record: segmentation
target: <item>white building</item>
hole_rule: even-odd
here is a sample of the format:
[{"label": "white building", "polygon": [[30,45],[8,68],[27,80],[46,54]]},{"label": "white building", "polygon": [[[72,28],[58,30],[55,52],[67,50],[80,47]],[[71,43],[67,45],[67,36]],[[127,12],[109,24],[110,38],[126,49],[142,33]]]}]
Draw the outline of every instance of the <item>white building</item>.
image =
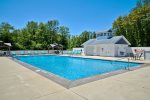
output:
[{"label": "white building", "polygon": [[96,39],[91,39],[82,44],[83,48],[84,46],[84,51],[85,55],[94,56],[113,56],[111,57],[118,56],[126,56],[127,54],[127,50],[129,45],[131,45],[127,39],[123,36],[113,36],[113,32],[110,30],[106,30],[108,31],[97,32],[96,35]]}]

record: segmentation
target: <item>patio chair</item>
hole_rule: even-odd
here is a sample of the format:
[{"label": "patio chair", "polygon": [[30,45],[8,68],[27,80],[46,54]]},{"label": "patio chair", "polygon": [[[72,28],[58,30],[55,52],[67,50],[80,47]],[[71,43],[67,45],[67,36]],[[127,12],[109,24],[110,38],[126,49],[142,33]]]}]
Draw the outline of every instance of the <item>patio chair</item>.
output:
[{"label": "patio chair", "polygon": [[136,60],[137,56],[137,54],[131,53],[130,52],[129,57],[131,57],[132,60]]},{"label": "patio chair", "polygon": [[136,58],[140,60],[143,54],[144,53],[140,53],[140,55]]}]

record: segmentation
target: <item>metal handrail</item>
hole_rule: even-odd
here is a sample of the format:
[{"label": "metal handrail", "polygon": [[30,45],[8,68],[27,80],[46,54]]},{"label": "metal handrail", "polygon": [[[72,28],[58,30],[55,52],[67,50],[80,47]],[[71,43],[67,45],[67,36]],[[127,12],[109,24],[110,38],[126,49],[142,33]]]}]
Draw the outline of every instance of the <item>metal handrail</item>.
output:
[{"label": "metal handrail", "polygon": [[[128,70],[129,70],[130,64],[130,59],[128,58],[127,57],[128,61],[128,66],[124,68]],[[125,58],[121,58],[119,59],[113,60],[112,59],[111,64],[116,61],[119,61],[123,59],[127,59]]]}]

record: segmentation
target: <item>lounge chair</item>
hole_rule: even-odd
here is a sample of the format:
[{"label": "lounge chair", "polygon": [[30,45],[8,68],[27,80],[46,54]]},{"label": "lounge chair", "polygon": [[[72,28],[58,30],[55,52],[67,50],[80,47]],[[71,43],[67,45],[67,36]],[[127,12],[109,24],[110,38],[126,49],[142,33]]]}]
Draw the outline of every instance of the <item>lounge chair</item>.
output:
[{"label": "lounge chair", "polygon": [[74,55],[74,51],[70,51],[70,54],[73,55]]},{"label": "lounge chair", "polygon": [[30,55],[31,53],[31,51],[27,51],[27,54]]},{"label": "lounge chair", "polygon": [[66,51],[66,54],[71,55],[73,54],[73,51]]},{"label": "lounge chair", "polygon": [[11,53],[12,56],[16,55],[16,53],[17,52],[13,51]]},{"label": "lounge chair", "polygon": [[77,54],[81,55],[81,51],[77,51]]},{"label": "lounge chair", "polygon": [[20,51],[20,54],[23,55],[25,54],[24,51]]},{"label": "lounge chair", "polygon": [[78,55],[80,54],[80,51],[73,51],[73,54]]},{"label": "lounge chair", "polygon": [[78,53],[78,51],[73,51],[73,54],[77,55]]}]

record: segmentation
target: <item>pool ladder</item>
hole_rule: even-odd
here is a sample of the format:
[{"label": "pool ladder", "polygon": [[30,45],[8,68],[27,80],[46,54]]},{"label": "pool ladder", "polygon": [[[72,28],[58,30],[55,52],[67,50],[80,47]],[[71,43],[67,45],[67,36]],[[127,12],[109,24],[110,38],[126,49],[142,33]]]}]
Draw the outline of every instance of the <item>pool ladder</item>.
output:
[{"label": "pool ladder", "polygon": [[[130,59],[128,58],[127,57],[128,61],[128,66],[125,66],[125,70],[131,70],[129,69],[130,67]],[[127,59],[125,58],[119,58],[121,59],[113,60],[112,59],[111,64],[116,61],[121,61],[123,59]]]}]

